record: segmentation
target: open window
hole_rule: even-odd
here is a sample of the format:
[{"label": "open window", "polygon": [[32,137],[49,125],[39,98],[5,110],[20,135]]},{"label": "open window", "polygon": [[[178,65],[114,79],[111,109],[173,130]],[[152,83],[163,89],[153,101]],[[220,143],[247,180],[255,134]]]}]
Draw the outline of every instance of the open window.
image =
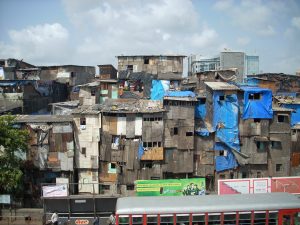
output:
[{"label": "open window", "polygon": [[251,93],[248,95],[248,99],[251,100],[260,100],[261,98],[261,93]]}]

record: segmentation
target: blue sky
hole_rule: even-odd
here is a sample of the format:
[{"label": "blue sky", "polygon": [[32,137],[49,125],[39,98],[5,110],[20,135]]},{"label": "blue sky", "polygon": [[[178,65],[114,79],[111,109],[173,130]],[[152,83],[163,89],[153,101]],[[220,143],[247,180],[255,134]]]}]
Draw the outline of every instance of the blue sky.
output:
[{"label": "blue sky", "polygon": [[300,69],[300,0],[252,0],[246,1],[224,0],[220,1],[204,0],[195,1],[183,0],[45,0],[0,0],[0,26],[1,30],[0,43],[0,58],[18,58],[35,65],[57,65],[70,64],[95,66],[101,64],[109,64],[118,65],[115,56],[123,54],[137,55],[144,54],[198,54],[209,57],[217,55],[226,48],[235,51],[243,51],[250,55],[260,55],[260,71],[265,72],[281,72],[289,74],[293,74]]}]

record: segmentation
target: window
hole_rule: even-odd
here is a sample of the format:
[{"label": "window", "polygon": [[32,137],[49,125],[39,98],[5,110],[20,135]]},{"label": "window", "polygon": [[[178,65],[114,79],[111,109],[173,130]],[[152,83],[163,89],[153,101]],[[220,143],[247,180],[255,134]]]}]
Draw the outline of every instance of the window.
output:
[{"label": "window", "polygon": [[282,149],[282,145],[280,141],[272,141],[271,144],[272,149],[280,149],[278,150]]},{"label": "window", "polygon": [[91,91],[91,96],[95,96],[96,91],[97,90],[93,89]]},{"label": "window", "polygon": [[242,178],[247,178],[248,176],[247,177],[247,172],[242,172]]},{"label": "window", "polygon": [[129,190],[134,190],[134,185],[132,184],[128,184],[130,185],[126,185],[126,189]]},{"label": "window", "polygon": [[236,214],[234,213],[232,214],[224,214],[224,224],[236,224]]},{"label": "window", "polygon": [[261,119],[254,119],[255,124],[256,123],[260,123]]},{"label": "window", "polygon": [[109,173],[112,174],[110,173],[116,174],[117,172],[116,167],[116,163],[109,163],[108,168],[108,173]]},{"label": "window", "polygon": [[261,98],[261,94],[259,93],[250,93],[248,96],[249,100],[259,100]]},{"label": "window", "polygon": [[276,172],[278,172],[282,171],[282,164],[276,164]]},{"label": "window", "polygon": [[133,69],[133,65],[127,65],[127,71],[131,71],[132,73]]},{"label": "window", "polygon": [[225,96],[224,95],[220,95],[222,96],[219,96],[219,101],[224,101],[225,100]]},{"label": "window", "polygon": [[199,101],[199,104],[205,104],[206,103],[206,99],[205,98],[201,98]]},{"label": "window", "polygon": [[180,215],[180,214],[178,215],[177,213],[176,224],[178,225],[185,224],[189,224],[189,216],[188,214],[184,214]]},{"label": "window", "polygon": [[147,224],[151,224],[156,225],[157,223],[157,216],[155,215],[147,215]]},{"label": "window", "polygon": [[219,156],[224,156],[224,150],[220,150],[222,151],[219,151]]},{"label": "window", "polygon": [[86,157],[86,147],[82,147],[81,153],[85,155]]},{"label": "window", "polygon": [[97,181],[97,172],[92,172],[92,181]]},{"label": "window", "polygon": [[193,132],[186,132],[186,136],[193,136]]},{"label": "window", "polygon": [[86,125],[86,118],[80,118],[80,125]]},{"label": "window", "polygon": [[225,175],[224,174],[220,174],[219,177],[219,179],[225,179]]},{"label": "window", "polygon": [[174,135],[178,135],[178,127],[174,127],[173,129],[174,131]]},{"label": "window", "polygon": [[211,214],[213,215],[208,215],[209,224],[220,224],[220,214]]},{"label": "window", "polygon": [[106,185],[100,184],[100,190],[110,190],[110,185]]},{"label": "window", "polygon": [[277,117],[277,121],[281,123],[288,123],[288,116],[286,115],[278,115]]},{"label": "window", "polygon": [[145,58],[144,60],[144,64],[149,64],[149,58]]},{"label": "window", "polygon": [[260,151],[265,151],[265,143],[260,141],[258,141],[256,142],[257,148],[257,150]]},{"label": "window", "polygon": [[200,225],[205,225],[205,215],[193,215],[193,222],[194,222]]},{"label": "window", "polygon": [[257,173],[257,177],[256,175],[257,178],[261,178],[262,176],[261,172],[259,170]]}]

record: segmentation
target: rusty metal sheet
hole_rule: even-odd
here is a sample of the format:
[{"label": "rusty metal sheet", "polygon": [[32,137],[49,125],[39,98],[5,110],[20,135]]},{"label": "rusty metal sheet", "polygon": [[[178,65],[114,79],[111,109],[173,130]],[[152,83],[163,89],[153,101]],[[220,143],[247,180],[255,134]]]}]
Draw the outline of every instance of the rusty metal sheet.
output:
[{"label": "rusty metal sheet", "polygon": [[152,148],[146,151],[144,151],[144,155],[142,156],[141,160],[164,160],[164,154],[163,147],[154,147],[156,148]]}]

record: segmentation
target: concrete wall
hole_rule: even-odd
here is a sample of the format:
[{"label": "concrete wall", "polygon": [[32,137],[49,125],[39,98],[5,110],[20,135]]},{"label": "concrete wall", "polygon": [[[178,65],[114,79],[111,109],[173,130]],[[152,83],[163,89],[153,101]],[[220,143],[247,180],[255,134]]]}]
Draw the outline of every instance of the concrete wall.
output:
[{"label": "concrete wall", "polygon": [[183,69],[183,57],[181,56],[131,56],[125,57],[127,56],[121,57],[119,55],[118,60],[118,71],[124,71],[128,70],[128,65],[132,66],[132,71],[133,73],[144,72],[151,74],[158,74],[156,75],[171,73],[177,74],[179,79],[182,75]]},{"label": "concrete wall", "polygon": [[238,70],[238,74],[237,81],[239,82],[243,81],[243,79],[245,75],[245,62],[246,64],[245,57],[245,53],[241,52],[221,52],[220,55],[220,68],[223,69],[237,68]]}]

